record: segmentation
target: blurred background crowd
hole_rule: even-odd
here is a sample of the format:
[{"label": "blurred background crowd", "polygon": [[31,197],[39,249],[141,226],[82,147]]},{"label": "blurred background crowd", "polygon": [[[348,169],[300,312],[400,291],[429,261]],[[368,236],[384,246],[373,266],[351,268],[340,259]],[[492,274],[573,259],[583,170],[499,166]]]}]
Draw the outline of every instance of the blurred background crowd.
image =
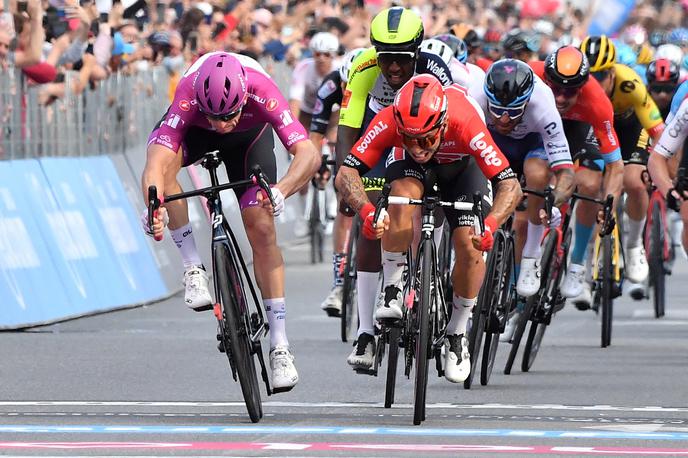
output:
[{"label": "blurred background crowd", "polygon": [[[326,31],[338,36],[341,55],[348,49],[368,45],[370,19],[380,10],[392,5],[403,5],[417,11],[424,20],[427,36],[450,32],[465,39],[473,62],[480,57],[495,58],[503,54],[505,45],[517,28],[526,42],[526,49],[534,58],[541,57],[562,44],[578,44],[588,33],[592,19],[603,9],[601,0],[418,0],[401,1],[369,0],[206,0],[0,0],[0,72],[20,69],[29,85],[42,85],[38,103],[48,105],[65,94],[65,73],[75,75],[69,88],[75,94],[97,87],[100,82],[117,74],[132,74],[149,70],[153,66],[162,66],[174,80],[196,57],[210,51],[225,50],[246,54],[259,59],[269,72],[275,72],[275,62],[283,63],[292,69],[299,60],[311,55],[309,40],[316,32]],[[669,42],[688,51],[688,29],[684,28],[688,0],[641,0],[630,5],[624,21],[614,33],[620,41],[626,41],[632,52],[627,59]]]}]

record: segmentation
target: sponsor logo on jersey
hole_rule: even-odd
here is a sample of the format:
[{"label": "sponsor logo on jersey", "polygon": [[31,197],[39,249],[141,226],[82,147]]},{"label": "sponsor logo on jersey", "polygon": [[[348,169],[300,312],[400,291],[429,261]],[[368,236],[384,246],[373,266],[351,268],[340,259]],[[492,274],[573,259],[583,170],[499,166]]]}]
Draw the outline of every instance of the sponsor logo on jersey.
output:
[{"label": "sponsor logo on jersey", "polygon": [[516,176],[511,167],[507,167],[507,168],[503,170],[498,174],[495,176],[496,181],[501,181],[503,180],[512,178],[516,178]]},{"label": "sponsor logo on jersey", "polygon": [[313,115],[316,115],[322,113],[323,109],[323,104],[320,98],[318,98],[317,100],[316,98],[315,105],[313,111]]},{"label": "sponsor logo on jersey", "polygon": [[282,111],[279,116],[282,123],[282,127],[286,127],[294,122],[292,115],[289,109]]},{"label": "sponsor logo on jersey", "polygon": [[346,108],[348,107],[351,96],[351,92],[348,88],[344,93],[342,101],[342,108]]},{"label": "sponsor logo on jersey", "polygon": [[248,98],[249,98],[261,104],[266,104],[266,99],[258,96],[258,95],[251,93],[249,93],[247,94]]},{"label": "sponsor logo on jersey", "polygon": [[662,119],[661,114],[657,109],[653,109],[650,113],[649,118],[654,121]]},{"label": "sponsor logo on jersey", "polygon": [[373,139],[386,129],[388,128],[388,125],[382,121],[378,121],[374,126],[368,128],[368,132],[366,134],[362,139],[361,144],[357,148],[357,152],[364,153]]},{"label": "sponsor logo on jersey", "polygon": [[350,154],[345,158],[344,162],[344,166],[345,165],[352,168],[357,168],[361,166],[362,162],[354,156]]},{"label": "sponsor logo on jersey", "polygon": [[186,112],[190,110],[191,106],[190,102],[187,100],[180,100],[178,105],[181,110]]},{"label": "sponsor logo on jersey", "polygon": [[607,134],[608,139],[611,145],[616,146],[617,146],[617,142],[615,138],[614,132],[612,124],[609,120],[605,120],[603,124],[604,124]]},{"label": "sponsor logo on jersey", "polygon": [[494,150],[493,145],[488,144],[483,138],[485,137],[485,132],[480,132],[472,138],[469,143],[469,147],[474,151],[478,152],[480,156],[488,166],[495,166],[497,167],[502,165],[501,159],[497,156],[497,152]]},{"label": "sponsor logo on jersey", "polygon": [[306,138],[304,134],[300,132],[292,132],[288,137],[286,147],[288,148],[294,144],[298,142],[306,139]]},{"label": "sponsor logo on jersey", "polygon": [[174,129],[176,129],[181,121],[182,125],[184,122],[179,115],[173,114],[175,115],[170,116],[167,121],[167,125]]},{"label": "sponsor logo on jersey", "polygon": [[275,110],[279,104],[278,100],[274,98],[269,98],[265,104],[266,110],[270,112]]},{"label": "sponsor logo on jersey", "polygon": [[171,143],[171,137],[168,135],[160,135],[160,140],[166,142]]},{"label": "sponsor logo on jersey", "polygon": [[446,86],[452,83],[452,79],[448,75],[444,67],[440,66],[436,61],[428,59],[426,65],[426,69],[428,70],[435,76],[439,79],[443,86]]},{"label": "sponsor logo on jersey", "polygon": [[350,79],[358,72],[360,72],[377,65],[377,58],[375,57],[370,59],[363,62],[351,70],[350,71],[349,79]]},{"label": "sponsor logo on jersey", "polygon": [[684,112],[675,116],[670,125],[669,131],[669,135],[673,138],[678,138],[688,122],[688,111],[684,111]]},{"label": "sponsor logo on jersey", "polygon": [[329,78],[318,90],[317,94],[319,98],[324,99],[328,97],[336,91],[337,87],[334,81]]}]

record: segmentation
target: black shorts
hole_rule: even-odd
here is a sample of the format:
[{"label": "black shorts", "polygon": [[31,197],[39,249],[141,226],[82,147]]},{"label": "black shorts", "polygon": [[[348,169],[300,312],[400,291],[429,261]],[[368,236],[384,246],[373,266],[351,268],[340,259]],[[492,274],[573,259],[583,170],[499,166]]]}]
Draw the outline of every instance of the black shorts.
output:
[{"label": "black shorts", "polygon": [[[451,201],[472,202],[474,193],[479,192],[483,197],[483,209],[485,216],[490,210],[493,199],[491,183],[484,175],[472,157],[467,157],[459,161],[440,165],[436,163],[420,164],[404,154],[395,154],[388,162],[386,176],[388,182],[403,178],[411,177],[423,182],[426,168],[433,168],[437,175],[441,199],[445,201]],[[458,227],[468,227],[473,226],[473,213],[469,211],[460,211],[444,207],[444,212],[452,231]]]},{"label": "black shorts", "polygon": [[[220,150],[220,156],[225,166],[230,182],[243,180],[249,178],[253,165],[260,165],[270,184],[276,183],[276,161],[274,151],[274,139],[272,129],[268,123],[245,131],[221,134],[198,127],[191,127],[187,132],[182,143],[182,149],[184,154],[183,167],[188,166],[200,160],[209,151]],[[233,188],[242,210],[248,207],[257,205],[254,193],[246,193],[247,189],[257,189],[256,185]]]},{"label": "black shorts", "polygon": [[649,156],[648,148],[649,142],[649,136],[634,113],[629,116],[615,116],[614,121],[614,128],[617,134],[619,140],[621,153],[624,162],[627,163],[642,165],[647,165],[647,161]]},{"label": "black shorts", "polygon": [[604,160],[599,148],[599,144],[595,136],[592,126],[584,122],[571,120],[563,120],[563,126],[566,137],[568,141],[573,162],[579,167],[584,167],[594,171],[604,171]]}]

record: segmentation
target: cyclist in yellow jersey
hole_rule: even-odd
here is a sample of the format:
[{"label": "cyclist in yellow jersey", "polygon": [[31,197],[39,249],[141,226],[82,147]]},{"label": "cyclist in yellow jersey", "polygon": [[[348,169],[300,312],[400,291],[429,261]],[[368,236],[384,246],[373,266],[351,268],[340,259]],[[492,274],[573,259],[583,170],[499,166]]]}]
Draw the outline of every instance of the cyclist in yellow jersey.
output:
[{"label": "cyclist in yellow jersey", "polygon": [[[648,195],[641,177],[647,163],[649,141],[656,142],[664,129],[664,123],[660,112],[639,75],[633,70],[625,65],[616,63],[616,48],[607,36],[588,36],[581,44],[581,49],[588,57],[592,74],[600,83],[612,102],[614,113],[614,128],[619,138],[622,156],[626,164],[624,171],[624,190],[628,197],[625,211],[628,216],[628,231],[626,239],[626,277],[635,284],[642,283],[648,275],[648,267],[642,241],[642,236],[648,204]],[[634,285],[631,289],[640,287]]]}]

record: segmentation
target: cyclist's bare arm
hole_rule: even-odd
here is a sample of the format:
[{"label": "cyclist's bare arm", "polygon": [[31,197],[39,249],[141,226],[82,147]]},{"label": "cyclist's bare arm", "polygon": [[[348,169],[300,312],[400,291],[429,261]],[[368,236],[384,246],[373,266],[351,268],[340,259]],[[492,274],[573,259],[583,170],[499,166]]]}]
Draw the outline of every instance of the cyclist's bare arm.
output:
[{"label": "cyclist's bare arm", "polygon": [[357,213],[370,201],[367,196],[365,190],[359,171],[354,168],[344,165],[340,167],[335,180],[335,184],[345,202]]},{"label": "cyclist's bare arm", "polygon": [[623,160],[619,158],[619,160],[605,164],[605,169],[603,183],[603,190],[604,188],[603,197],[612,194],[614,197],[614,210],[616,209],[616,205],[623,189],[623,173],[624,169]]},{"label": "cyclist's bare arm", "polygon": [[286,198],[287,197],[299,191],[313,177],[320,167],[321,163],[321,156],[314,144],[309,140],[304,140],[296,143],[290,147],[288,151],[294,158],[291,163],[285,176],[281,179],[277,185]]},{"label": "cyclist's bare arm", "polygon": [[[148,187],[152,185],[156,185],[160,197],[165,194],[165,175],[174,168],[178,169],[180,167],[181,156],[179,156],[172,150],[162,145],[153,143],[147,148],[147,158],[142,177],[142,193],[144,202],[147,202],[148,194]],[[182,155],[180,150],[179,155]]]},{"label": "cyclist's bare arm", "polygon": [[309,138],[318,151],[318,153],[322,154],[322,147],[323,143],[324,135],[320,133],[311,131],[309,134]]},{"label": "cyclist's bare arm", "polygon": [[342,125],[338,125],[337,134],[336,153],[337,169],[341,167],[344,160],[352,148],[358,138],[360,129]]},{"label": "cyclist's bare arm", "polygon": [[492,216],[497,222],[498,226],[505,222],[506,220],[515,210],[522,197],[522,193],[520,185],[516,178],[508,178],[503,180],[497,181],[496,186],[493,179],[493,185],[496,189],[494,200],[489,216]]},{"label": "cyclist's bare arm", "polygon": [[569,200],[575,188],[575,174],[572,168],[563,168],[555,171],[556,183],[554,193],[555,198],[554,203],[555,206],[559,206]]},{"label": "cyclist's bare arm", "polygon": [[673,183],[669,171],[668,159],[660,154],[653,151],[649,157],[647,167],[654,185],[658,188],[662,195],[666,196],[669,190],[673,187]]}]

